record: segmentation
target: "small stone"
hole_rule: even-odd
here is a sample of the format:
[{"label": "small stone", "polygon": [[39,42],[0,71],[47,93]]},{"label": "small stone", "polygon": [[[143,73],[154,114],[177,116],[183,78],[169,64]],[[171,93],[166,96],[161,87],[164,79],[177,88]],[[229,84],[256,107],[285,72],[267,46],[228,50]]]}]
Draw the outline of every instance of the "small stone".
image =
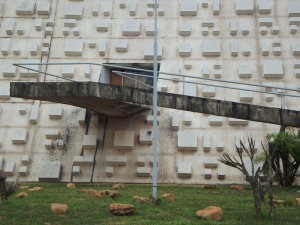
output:
[{"label": "small stone", "polygon": [[108,196],[113,199],[115,199],[119,196],[119,192],[115,191],[111,191]]},{"label": "small stone", "polygon": [[286,201],[282,200],[273,200],[273,203],[277,204],[281,204],[285,205],[286,203]]},{"label": "small stone", "polygon": [[105,195],[110,195],[108,194],[112,191],[110,190],[103,190],[99,191],[100,194]]},{"label": "small stone", "polygon": [[214,206],[210,206],[202,210],[198,210],[196,213],[196,215],[197,217],[211,220],[215,220],[219,221],[222,220],[223,212],[221,208],[219,207]]},{"label": "small stone", "polygon": [[114,215],[119,216],[130,215],[134,214],[134,206],[126,204],[122,204],[114,203],[110,205],[110,212]]},{"label": "small stone", "polygon": [[160,195],[160,199],[163,199],[161,200],[165,199],[169,202],[176,202],[176,198],[171,194],[165,194],[161,196]]},{"label": "small stone", "polygon": [[66,214],[68,210],[68,206],[67,204],[63,204],[54,203],[50,204],[51,208],[51,212],[54,214]]},{"label": "small stone", "polygon": [[147,201],[147,198],[138,196],[132,196],[134,197],[132,198],[136,200],[136,204],[143,204],[147,203],[148,199]]},{"label": "small stone", "polygon": [[29,186],[20,186],[19,189],[22,190],[29,189]]},{"label": "small stone", "polygon": [[72,189],[76,187],[74,183],[68,183],[66,184],[67,188],[68,188]]},{"label": "small stone", "polygon": [[120,183],[115,185],[114,184],[113,189],[119,190],[124,189],[125,189],[125,185]]},{"label": "small stone", "polygon": [[87,198],[92,199],[92,198],[96,198],[97,197],[101,199],[102,198],[103,198],[102,194],[101,194],[97,191],[92,189],[90,190],[89,190],[85,193],[87,193]]},{"label": "small stone", "polygon": [[236,190],[241,191],[246,189],[242,186],[238,185],[231,185],[229,188],[232,190]]},{"label": "small stone", "polygon": [[44,188],[39,187],[35,187],[31,189],[28,189],[29,192],[43,192],[44,190]]},{"label": "small stone", "polygon": [[293,205],[296,206],[300,206],[300,198],[295,198],[293,201]]},{"label": "small stone", "polygon": [[29,195],[25,192],[21,192],[17,194],[16,197],[17,198],[27,198],[28,196]]},{"label": "small stone", "polygon": [[204,189],[216,189],[218,187],[215,185],[204,185]]}]

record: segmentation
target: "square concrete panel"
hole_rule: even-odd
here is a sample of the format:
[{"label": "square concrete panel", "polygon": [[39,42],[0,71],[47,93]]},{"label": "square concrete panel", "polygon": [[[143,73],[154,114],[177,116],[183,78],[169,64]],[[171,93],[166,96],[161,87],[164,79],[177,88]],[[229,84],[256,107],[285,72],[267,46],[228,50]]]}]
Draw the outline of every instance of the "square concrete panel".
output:
[{"label": "square concrete panel", "polygon": [[218,152],[222,152],[224,149],[224,142],[217,142],[216,149]]},{"label": "square concrete panel", "polygon": [[196,132],[191,130],[184,130],[182,131],[178,131],[178,135],[177,148],[179,150],[184,150],[197,151],[198,145],[198,137]]},{"label": "square concrete panel", "polygon": [[81,166],[73,166],[72,169],[72,174],[73,176],[77,176],[80,175],[81,172],[80,167]]},{"label": "square concrete panel", "polygon": [[21,115],[25,115],[27,112],[27,106],[23,105],[19,105],[18,110]]},{"label": "square concrete panel", "polygon": [[141,167],[141,166],[145,166],[146,161],[144,156],[138,156],[137,161],[137,165]]},{"label": "square concrete panel", "polygon": [[213,11],[213,15],[219,15],[220,11],[220,0],[213,0],[213,4],[212,7]]},{"label": "square concrete panel", "polygon": [[218,174],[218,179],[222,180],[225,179],[225,171],[222,169],[218,169],[217,176]]},{"label": "square concrete panel", "polygon": [[202,91],[202,96],[205,97],[210,98],[215,97],[216,93],[216,88],[211,86],[203,86]]},{"label": "square concrete panel", "polygon": [[192,50],[190,44],[186,43],[182,43],[179,47],[179,56],[180,56],[184,57],[191,56],[191,52]]},{"label": "square concrete panel", "polygon": [[0,84],[0,99],[9,99],[10,97],[10,85],[9,83],[7,84]]},{"label": "square concrete panel", "polygon": [[186,23],[182,23],[179,27],[179,35],[183,36],[187,36],[191,35],[192,28],[190,23],[184,22]]},{"label": "square concrete panel", "polygon": [[123,150],[133,150],[134,148],[134,131],[115,131],[114,142],[114,149]]},{"label": "square concrete panel", "polygon": [[92,7],[92,15],[94,16],[98,16],[99,15],[100,3],[98,0],[93,0]]},{"label": "square concrete panel", "polygon": [[21,157],[21,161],[22,165],[29,165],[30,162],[29,155],[22,155]]},{"label": "square concrete panel", "polygon": [[139,36],[141,33],[141,22],[138,20],[124,20],[123,24],[122,29],[123,36]]},{"label": "square concrete panel", "polygon": [[260,26],[264,26],[269,27],[273,25],[273,19],[271,18],[259,18],[259,24]]},{"label": "square concrete panel", "polygon": [[179,123],[180,117],[178,112],[174,112],[172,116],[172,129],[174,130],[178,130],[179,128]]},{"label": "square concrete panel", "polygon": [[97,20],[97,22],[96,27],[97,31],[101,31],[104,32],[108,31],[109,25],[109,20],[107,19],[101,19]]},{"label": "square concrete panel", "polygon": [[178,177],[183,178],[188,178],[192,177],[192,167],[191,163],[187,162],[178,162],[177,165],[177,173]]},{"label": "square concrete panel", "polygon": [[300,17],[290,17],[289,20],[289,25],[295,25],[299,26],[300,24]]},{"label": "square concrete panel", "polygon": [[71,28],[76,27],[77,24],[76,19],[66,19],[62,22],[64,22],[64,27],[70,27]]},{"label": "square concrete panel", "polygon": [[128,50],[128,41],[125,39],[120,39],[116,41],[116,48],[115,46],[116,52],[127,52]]},{"label": "square concrete panel", "polygon": [[152,131],[150,130],[141,130],[139,136],[139,142],[140,144],[144,144],[151,145],[152,143]]},{"label": "square concrete panel", "polygon": [[300,54],[300,43],[293,43],[292,46],[292,51],[294,56],[299,56]]},{"label": "square concrete panel", "polygon": [[49,18],[47,21],[46,26],[53,27],[54,27],[55,23],[55,19],[53,18]]},{"label": "square concrete panel", "polygon": [[74,156],[73,159],[73,165],[93,165],[94,163],[94,156]]},{"label": "square concrete panel", "polygon": [[151,168],[147,167],[137,167],[136,172],[136,176],[139,177],[150,177],[151,175]]},{"label": "square concrete panel", "polygon": [[191,115],[187,114],[185,114],[184,117],[184,123],[186,126],[190,126],[192,123],[192,119]]},{"label": "square concrete panel", "polygon": [[253,100],[253,93],[252,93],[248,91],[240,91],[240,101],[243,102],[252,102]]},{"label": "square concrete panel", "polygon": [[38,120],[39,116],[39,104],[36,104],[32,106],[30,115],[29,120],[31,124],[36,124]]},{"label": "square concrete panel", "polygon": [[230,46],[231,56],[238,56],[238,41],[234,40],[235,41],[231,41]]},{"label": "square concrete panel", "polygon": [[62,118],[63,110],[63,106],[59,104],[56,104],[52,105],[49,111],[49,118],[52,119],[60,119]]},{"label": "square concrete panel", "polygon": [[38,178],[39,182],[59,182],[60,180],[62,167],[61,162],[57,161],[45,161],[47,162],[43,162],[43,164],[39,172]]},{"label": "square concrete panel", "polygon": [[212,175],[212,169],[205,169],[204,172],[204,177],[207,179],[211,179]]},{"label": "square concrete panel", "polygon": [[298,26],[296,25],[291,25],[290,28],[290,34],[296,34],[298,29]]},{"label": "square concrete panel", "polygon": [[38,18],[34,20],[34,24],[36,31],[41,31],[43,26],[43,20],[40,18]]},{"label": "square concrete panel", "polygon": [[240,65],[239,67],[239,71],[238,71],[240,79],[241,78],[251,78],[252,76],[252,69],[250,65]]},{"label": "square concrete panel", "polygon": [[204,168],[217,168],[219,163],[219,161],[217,159],[213,158],[208,158],[210,159],[205,159],[203,162]]},{"label": "square concrete panel", "polygon": [[[151,7],[154,8],[155,4],[155,0],[147,0],[147,7]],[[159,8],[159,0],[156,0],[157,4],[157,8]]]},{"label": "square concrete panel", "polygon": [[15,130],[12,135],[12,143],[15,144],[26,144],[27,140],[27,130],[25,129],[17,129],[19,130]]},{"label": "square concrete panel", "polygon": [[300,1],[296,0],[289,0],[288,7],[288,13],[289,17],[300,17]]},{"label": "square concrete panel", "polygon": [[100,56],[105,56],[107,49],[107,41],[106,40],[102,40],[101,42],[100,40],[98,51]]},{"label": "square concrete panel", "polygon": [[113,176],[114,168],[112,167],[106,167],[105,172],[106,176],[108,177],[112,177]]},{"label": "square concrete panel", "polygon": [[146,25],[146,35],[149,36],[154,36],[155,32],[155,27],[153,22],[151,21],[152,22],[147,22]]},{"label": "square concrete panel", "polygon": [[230,34],[232,35],[236,35],[238,30],[238,23],[236,19],[231,19],[230,22],[230,28],[229,26],[230,30]]},{"label": "square concrete panel", "polygon": [[84,135],[83,142],[83,146],[82,144],[83,149],[92,148],[96,148],[97,146],[97,136],[95,135]]},{"label": "square concrete panel", "polygon": [[38,2],[37,5],[37,11],[38,15],[48,15],[50,14],[51,8],[50,3],[46,2]]},{"label": "square concrete panel", "polygon": [[63,78],[73,78],[76,71],[75,66],[73,65],[65,65],[62,67],[61,74]]},{"label": "square concrete panel", "polygon": [[127,157],[125,156],[107,156],[106,159],[106,164],[110,166],[126,166],[127,164]]},{"label": "square concrete panel", "polygon": [[54,146],[52,142],[52,140],[45,140],[44,143],[44,145],[46,149],[50,149],[54,148]]},{"label": "square concrete panel", "polygon": [[64,149],[65,144],[64,140],[59,139],[59,140],[56,141],[56,144],[57,148],[61,150]]},{"label": "square concrete panel", "polygon": [[10,43],[10,39],[8,38],[3,38],[2,41],[1,51],[3,56],[5,56],[9,55],[10,51],[10,46],[11,48]]},{"label": "square concrete panel", "polygon": [[66,39],[64,49],[65,56],[82,56],[84,48],[84,41],[81,39]]},{"label": "square concrete panel", "polygon": [[137,8],[137,4],[136,0],[131,0],[129,7],[129,10],[130,16],[135,16],[136,14]]},{"label": "square concrete panel", "polygon": [[[153,59],[154,53],[154,48],[153,43],[149,43],[145,45],[144,52],[144,59],[149,60]],[[158,43],[157,48],[157,54],[158,60],[161,60],[163,55],[163,47],[162,45]]]},{"label": "square concrete panel", "polygon": [[14,161],[13,161],[10,160],[6,162],[6,165],[4,171],[7,176],[13,176],[14,174],[14,170],[15,172],[16,165]]},{"label": "square concrete panel", "polygon": [[82,19],[83,13],[83,11],[84,9],[82,4],[72,3],[73,2],[68,2],[65,7],[65,18],[68,19]]},{"label": "square concrete panel", "polygon": [[30,49],[29,49],[31,56],[36,56],[38,54],[39,46],[37,43],[32,43]]},{"label": "square concrete panel", "polygon": [[283,76],[283,64],[282,60],[264,60],[263,63],[263,70],[264,78],[282,78]]},{"label": "square concrete panel", "polygon": [[223,120],[221,117],[211,116],[209,119],[209,125],[212,126],[222,126]]},{"label": "square concrete panel", "polygon": [[35,0],[17,0],[16,3],[16,14],[19,15],[33,15],[35,11],[35,4],[36,6]]},{"label": "square concrete panel", "polygon": [[271,12],[272,5],[270,1],[271,0],[261,0],[259,3],[258,7],[259,11],[259,14],[270,14]]},{"label": "square concrete panel", "polygon": [[205,133],[203,136],[203,150],[206,151],[210,151],[211,147],[211,137],[210,133]]},{"label": "square concrete panel", "polygon": [[196,16],[197,14],[198,8],[198,4],[196,0],[183,0],[185,1],[181,1],[180,7],[179,11],[180,9],[180,16]]},{"label": "square concrete panel", "polygon": [[236,14],[240,15],[245,14],[253,14],[254,10],[254,4],[253,0],[236,0],[235,4]]},{"label": "square concrete panel", "polygon": [[17,67],[10,64],[3,66],[2,69],[3,67],[2,71],[3,77],[15,77],[17,72]]},{"label": "square concrete panel", "polygon": [[19,175],[22,176],[27,176],[28,174],[28,167],[26,166],[20,166],[19,169]]},{"label": "square concrete panel", "polygon": [[191,83],[186,83],[180,82],[179,85],[179,92],[177,93],[182,94],[188,96],[192,96],[197,97],[197,84]]},{"label": "square concrete panel", "polygon": [[234,126],[246,126],[248,125],[248,121],[246,120],[237,119],[233,118],[229,118],[228,121],[229,125]]},{"label": "square concrete panel", "polygon": [[220,56],[221,52],[221,43],[219,39],[204,39],[202,45],[202,55],[205,56]]}]

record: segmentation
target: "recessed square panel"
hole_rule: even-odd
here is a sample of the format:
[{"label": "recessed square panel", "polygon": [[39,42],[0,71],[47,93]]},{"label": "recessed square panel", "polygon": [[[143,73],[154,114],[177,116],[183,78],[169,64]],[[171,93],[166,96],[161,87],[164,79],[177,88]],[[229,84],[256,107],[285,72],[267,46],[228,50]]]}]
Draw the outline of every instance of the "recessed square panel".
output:
[{"label": "recessed square panel", "polygon": [[115,131],[114,144],[114,149],[126,150],[130,150],[134,149],[134,131]]},{"label": "recessed square panel", "polygon": [[221,43],[219,39],[204,39],[202,45],[202,55],[205,56],[220,56],[221,52]]}]

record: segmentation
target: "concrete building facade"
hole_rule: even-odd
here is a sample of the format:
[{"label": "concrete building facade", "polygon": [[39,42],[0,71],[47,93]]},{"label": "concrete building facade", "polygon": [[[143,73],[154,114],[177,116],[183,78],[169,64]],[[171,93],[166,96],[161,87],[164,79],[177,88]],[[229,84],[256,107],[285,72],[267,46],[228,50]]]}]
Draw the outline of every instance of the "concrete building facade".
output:
[{"label": "concrete building facade", "polygon": [[[110,83],[115,85],[147,88],[153,84],[152,79],[140,77],[139,82],[120,76],[118,72],[131,72],[135,70],[117,68],[122,66],[153,70],[154,0],[0,0],[0,59],[0,137],[0,167],[6,171],[10,180],[68,182],[113,182],[152,183],[152,131],[153,117],[151,109],[127,118],[109,118],[74,106],[15,98],[10,97],[9,82],[16,81],[54,81],[61,82],[65,78],[76,81]],[[158,0],[158,47],[159,71],[173,74],[159,74],[158,91],[289,109],[299,110],[299,98],[284,96],[283,94],[297,95],[300,85],[300,41],[298,28],[300,24],[300,0]],[[278,132],[280,126],[163,108],[158,109],[158,183],[200,183],[247,183],[241,173],[218,162],[217,158],[226,152],[234,156],[240,140],[247,141],[247,137],[254,137],[257,144],[257,152],[261,151],[260,143],[265,141],[265,135],[269,132]],[[49,63],[49,65],[30,65],[34,71],[14,66],[13,63]],[[75,63],[66,65],[50,65],[52,63]],[[233,88],[250,89],[255,92],[240,90]],[[224,83],[224,80],[242,83]],[[88,63],[100,63],[99,67]],[[142,75],[152,75],[148,71]],[[115,65],[110,67],[104,64]]]}]

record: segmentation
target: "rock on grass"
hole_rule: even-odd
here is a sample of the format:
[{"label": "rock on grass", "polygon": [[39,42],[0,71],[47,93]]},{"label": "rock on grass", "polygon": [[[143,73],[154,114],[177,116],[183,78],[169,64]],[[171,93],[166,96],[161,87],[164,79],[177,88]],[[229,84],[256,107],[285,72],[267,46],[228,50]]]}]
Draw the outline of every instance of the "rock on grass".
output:
[{"label": "rock on grass", "polygon": [[222,220],[223,216],[223,212],[221,208],[219,207],[214,206],[210,206],[202,210],[198,210],[196,213],[196,216],[200,218],[206,219],[219,221]]}]

